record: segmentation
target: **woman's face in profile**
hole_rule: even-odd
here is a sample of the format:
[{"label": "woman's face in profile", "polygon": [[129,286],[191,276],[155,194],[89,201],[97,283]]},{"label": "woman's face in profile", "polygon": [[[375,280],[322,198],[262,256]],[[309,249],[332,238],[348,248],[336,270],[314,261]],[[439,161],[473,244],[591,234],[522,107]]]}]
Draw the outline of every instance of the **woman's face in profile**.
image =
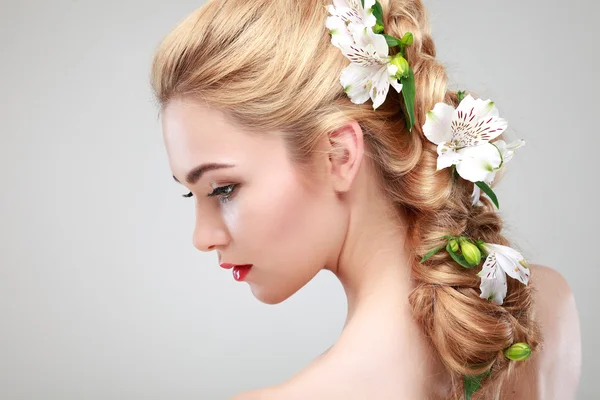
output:
[{"label": "woman's face in profile", "polygon": [[[278,135],[250,134],[230,124],[219,111],[193,101],[173,100],[165,108],[162,116],[163,134],[171,170],[175,178],[183,185],[182,194],[192,193],[193,197],[186,201],[195,201],[195,227],[193,235],[193,246],[202,251],[217,250],[220,263],[254,264],[243,280],[248,282],[255,297],[266,304],[279,303],[293,294],[308,282],[326,265],[335,265],[343,242],[347,222],[338,198],[326,179],[317,182],[301,176],[290,160],[282,137]],[[194,177],[187,175],[199,166],[212,163],[225,164],[230,167],[207,169]]]}]

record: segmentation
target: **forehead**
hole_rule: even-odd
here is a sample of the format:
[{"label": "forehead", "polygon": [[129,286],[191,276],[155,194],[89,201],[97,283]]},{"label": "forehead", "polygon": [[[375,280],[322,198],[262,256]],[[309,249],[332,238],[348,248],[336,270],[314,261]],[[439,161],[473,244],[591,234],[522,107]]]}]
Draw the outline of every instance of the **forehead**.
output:
[{"label": "forehead", "polygon": [[242,164],[267,154],[272,157],[282,150],[282,144],[280,135],[250,133],[228,121],[225,114],[200,102],[187,99],[175,99],[168,103],[162,113],[162,126],[163,136],[173,174],[179,178],[183,178],[190,169],[201,163],[216,162]]}]

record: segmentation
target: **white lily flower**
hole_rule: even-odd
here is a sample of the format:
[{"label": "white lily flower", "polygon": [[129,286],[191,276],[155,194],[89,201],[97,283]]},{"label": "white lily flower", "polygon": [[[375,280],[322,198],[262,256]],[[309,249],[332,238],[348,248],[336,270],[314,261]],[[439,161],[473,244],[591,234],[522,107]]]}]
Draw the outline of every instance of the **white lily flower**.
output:
[{"label": "white lily flower", "polygon": [[340,81],[351,101],[356,104],[362,104],[370,98],[373,103],[373,109],[377,109],[386,99],[391,84],[398,93],[402,90],[402,84],[397,81],[396,75],[398,68],[390,63],[389,48],[384,35],[376,34],[369,28],[363,28],[352,33],[355,40],[353,45],[342,48],[342,53],[351,61],[350,65],[343,70],[340,76]]},{"label": "white lily flower", "polygon": [[471,95],[467,95],[456,108],[442,102],[438,103],[427,113],[423,131],[426,137],[432,142],[438,145],[437,171],[456,164],[456,169],[459,175],[465,179],[474,182],[482,181],[489,182],[494,178],[495,172],[501,165],[502,160],[500,150],[489,142],[500,135],[507,128],[507,122],[498,116],[498,111],[491,100],[474,99]]},{"label": "white lily flower", "polygon": [[527,286],[530,274],[528,265],[523,256],[515,250],[507,246],[485,243],[481,245],[488,254],[481,271],[477,274],[481,279],[480,289],[481,293],[480,297],[489,300],[498,305],[502,305],[507,292],[507,286],[506,275],[518,280]]},{"label": "white lily flower", "polygon": [[340,76],[340,82],[352,102],[356,104],[362,104],[370,98],[373,103],[373,108],[377,109],[385,100],[391,84],[399,94],[403,85],[397,80],[398,67],[392,64],[387,41],[383,35],[374,33],[372,27],[377,21],[371,10],[376,0],[365,0],[365,5],[363,9],[360,0],[338,0],[327,8],[332,15],[327,18],[326,25],[332,35],[331,43],[341,49],[342,53],[352,62],[342,72]]}]

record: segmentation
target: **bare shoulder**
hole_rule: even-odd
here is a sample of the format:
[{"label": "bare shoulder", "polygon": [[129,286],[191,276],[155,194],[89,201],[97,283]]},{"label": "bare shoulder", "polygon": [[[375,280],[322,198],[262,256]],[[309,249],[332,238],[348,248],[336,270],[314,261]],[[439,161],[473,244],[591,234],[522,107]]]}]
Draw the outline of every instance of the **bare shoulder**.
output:
[{"label": "bare shoulder", "polygon": [[[528,368],[516,377],[509,392],[511,400],[519,399],[574,400],[581,370],[581,337],[579,319],[574,296],[570,286],[564,276],[556,270],[546,266],[531,264],[531,284],[534,289],[534,309],[541,328],[543,339],[541,348],[532,355]],[[385,385],[386,375],[366,373],[366,377],[356,378],[363,369],[352,369],[348,358],[337,356],[321,357],[289,380],[278,385],[256,390],[246,391],[234,396],[230,400],[285,400],[326,399],[330,400],[360,398],[391,398],[388,393],[381,392],[383,387],[398,388],[395,393],[401,390],[405,398],[425,398],[423,394],[408,393],[409,389],[417,390],[417,386],[408,382],[400,382],[401,373],[393,374],[393,384]],[[381,382],[375,386],[367,382]]]},{"label": "bare shoulder", "polygon": [[278,386],[274,386],[253,390],[245,391],[240,393],[229,399],[230,400],[275,400],[283,398],[284,391]]},{"label": "bare shoulder", "polygon": [[316,399],[318,398],[337,399],[337,397],[330,395],[331,385],[331,381],[327,382],[327,385],[321,385],[328,375],[322,368],[312,365],[303,369],[286,381],[274,386],[242,392],[231,398],[230,400],[279,400],[283,399],[290,400],[304,400],[308,398]]},{"label": "bare shoulder", "polygon": [[550,267],[541,265],[531,265],[532,282],[535,288],[535,307],[543,338],[543,342],[536,361],[537,372],[541,392],[541,398],[574,399],[579,381],[581,370],[581,337],[579,317],[574,296],[570,286],[562,274]]}]

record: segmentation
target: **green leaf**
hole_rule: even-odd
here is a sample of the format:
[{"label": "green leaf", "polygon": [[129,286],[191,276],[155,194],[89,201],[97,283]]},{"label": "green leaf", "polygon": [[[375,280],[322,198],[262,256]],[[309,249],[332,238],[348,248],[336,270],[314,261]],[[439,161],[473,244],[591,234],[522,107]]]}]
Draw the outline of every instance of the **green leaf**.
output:
[{"label": "green leaf", "polygon": [[389,47],[391,47],[400,46],[401,44],[400,40],[392,36],[387,34],[383,34]]},{"label": "green leaf", "polygon": [[446,245],[446,249],[450,255],[457,263],[465,268],[470,269],[474,267],[475,266],[471,264],[465,260],[464,256],[461,255],[454,252],[451,247],[450,242]]},{"label": "green leaf", "polygon": [[437,253],[445,247],[443,244],[442,246],[435,248],[427,253],[420,261],[420,263],[422,263]]},{"label": "green leaf", "polygon": [[481,181],[475,183],[481,190],[487,194],[496,206],[498,210],[499,209],[499,205],[497,197],[493,191],[485,182]]},{"label": "green leaf", "polygon": [[410,132],[414,124],[415,119],[415,115],[414,111],[416,90],[413,70],[409,67],[409,72],[407,77],[401,79],[400,82],[403,86],[401,92],[402,92],[405,105],[405,115],[407,122],[407,126]]},{"label": "green leaf", "polygon": [[[373,14],[376,18],[377,23],[381,25],[382,27],[384,26],[383,21],[383,10],[381,5],[378,0],[377,2],[376,0],[374,7],[373,5]],[[363,1],[363,9],[364,7],[364,0]]]},{"label": "green leaf", "polygon": [[465,400],[471,400],[473,394],[479,389],[481,385],[481,381],[491,372],[489,370],[479,375],[473,376],[464,375],[464,380]]},{"label": "green leaf", "polygon": [[458,91],[457,94],[459,102],[460,103],[464,99],[465,95],[465,91]]},{"label": "green leaf", "polygon": [[361,0],[361,3],[364,10],[364,0]]}]

